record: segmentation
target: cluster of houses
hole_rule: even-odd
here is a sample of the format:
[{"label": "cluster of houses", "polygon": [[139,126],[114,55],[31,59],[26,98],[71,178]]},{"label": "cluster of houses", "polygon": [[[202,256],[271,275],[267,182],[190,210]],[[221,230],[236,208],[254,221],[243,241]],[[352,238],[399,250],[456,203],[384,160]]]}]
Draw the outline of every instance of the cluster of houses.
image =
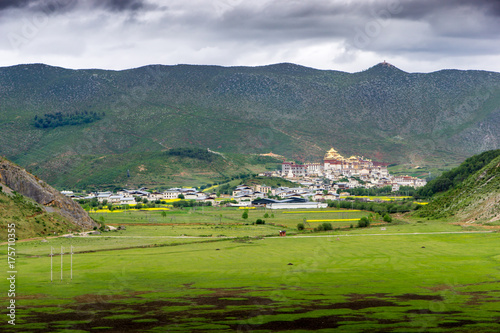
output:
[{"label": "cluster of houses", "polygon": [[131,190],[125,189],[115,192],[96,192],[90,193],[84,196],[75,196],[72,191],[62,191],[61,193],[75,200],[88,200],[97,199],[98,203],[103,203],[121,205],[126,205],[135,204],[146,199],[149,201],[158,201],[182,198],[189,200],[195,200],[201,202],[209,202],[213,205],[217,205],[216,194],[214,193],[204,193],[195,188],[172,188],[162,192],[151,192],[144,188],[136,190]]},{"label": "cluster of houses", "polygon": [[[291,188],[287,187],[272,188],[271,186],[261,185],[256,185],[250,186],[244,185],[240,185],[235,188],[231,195],[227,194],[221,194],[218,198],[216,193],[210,193],[202,192],[194,188],[172,188],[162,192],[151,192],[144,188],[136,190],[130,190],[124,189],[115,193],[109,192],[99,192],[89,193],[84,196],[77,196],[71,191],[62,191],[61,193],[75,200],[91,200],[95,199],[102,204],[127,205],[135,204],[141,202],[145,199],[149,201],[166,200],[182,198],[199,202],[206,203],[210,202],[211,206],[217,206],[223,201],[230,201],[229,205],[236,206],[250,206],[253,204],[290,203],[322,202],[339,199],[339,194],[335,193],[338,187],[323,184],[319,179],[316,183],[305,184],[301,186]],[[320,207],[315,203],[313,207]],[[258,201],[264,199],[266,201]]]},{"label": "cluster of houses", "polygon": [[[332,184],[334,185],[324,184],[323,180],[318,178],[311,182],[303,182],[294,187],[273,187],[259,184],[250,186],[244,185],[240,185],[235,188],[231,194],[221,194],[218,198],[216,193],[210,193],[202,192],[194,188],[172,188],[162,192],[151,192],[144,188],[136,190],[130,190],[124,189],[115,193],[109,192],[100,192],[90,193],[84,196],[77,196],[71,191],[62,191],[61,193],[66,195],[75,200],[90,200],[95,199],[102,204],[127,205],[135,204],[144,200],[153,201],[183,198],[187,200],[194,200],[198,202],[205,203],[209,202],[213,206],[218,206],[223,201],[229,202],[228,205],[237,206],[265,205],[272,209],[273,204],[278,207],[286,202],[288,208],[320,208],[325,206],[324,202],[331,200],[336,200],[340,199],[340,195],[350,195],[346,193],[337,194],[338,190],[343,188],[342,184]],[[291,204],[298,207],[288,207]]]},{"label": "cluster of houses", "polygon": [[297,164],[293,162],[283,162],[281,170],[266,173],[261,175],[268,176],[275,176],[285,178],[294,181],[311,181],[315,178],[325,178],[337,183],[342,188],[349,188],[362,187],[366,188],[392,186],[393,191],[398,191],[400,186],[410,186],[415,188],[425,186],[426,180],[415,177],[407,176],[394,176],[389,174],[386,163],[374,162],[361,156],[352,156],[347,158],[338,153],[333,147],[325,155],[322,163],[311,163]]}]

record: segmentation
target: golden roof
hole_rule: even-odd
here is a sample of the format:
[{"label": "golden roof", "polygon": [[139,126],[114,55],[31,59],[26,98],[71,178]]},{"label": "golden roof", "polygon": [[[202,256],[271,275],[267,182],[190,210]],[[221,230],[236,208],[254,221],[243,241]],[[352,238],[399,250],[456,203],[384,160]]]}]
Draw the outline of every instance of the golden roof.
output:
[{"label": "golden roof", "polygon": [[337,152],[334,148],[332,148],[325,154],[324,159],[325,160],[344,160],[344,157]]}]

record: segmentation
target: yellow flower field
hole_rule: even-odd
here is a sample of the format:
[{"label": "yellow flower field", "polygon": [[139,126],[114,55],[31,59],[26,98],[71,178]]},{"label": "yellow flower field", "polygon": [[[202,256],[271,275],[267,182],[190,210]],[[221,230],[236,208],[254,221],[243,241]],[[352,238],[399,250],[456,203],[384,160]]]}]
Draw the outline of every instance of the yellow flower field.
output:
[{"label": "yellow flower field", "polygon": [[[98,210],[93,210],[89,212],[92,213],[121,213],[126,211],[127,210],[122,210],[116,209],[112,211],[111,211],[108,209],[102,209]],[[170,210],[169,208],[161,207],[158,207],[154,208],[150,208],[134,209],[134,211],[166,211]]]},{"label": "yellow flower field", "polygon": [[327,210],[323,211],[295,211],[283,212],[283,214],[297,214],[310,213],[308,214],[315,213],[336,213],[340,212],[342,213],[357,212],[361,212],[361,210]]},{"label": "yellow flower field", "polygon": [[316,219],[314,220],[306,220],[306,222],[335,222],[352,221],[357,221],[360,219]]}]

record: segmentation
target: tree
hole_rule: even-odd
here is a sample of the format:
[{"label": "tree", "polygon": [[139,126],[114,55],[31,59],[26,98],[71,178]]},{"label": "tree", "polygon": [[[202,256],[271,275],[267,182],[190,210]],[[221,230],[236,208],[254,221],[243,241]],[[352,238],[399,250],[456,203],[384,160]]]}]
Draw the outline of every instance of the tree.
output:
[{"label": "tree", "polygon": [[248,219],[248,211],[246,208],[242,215],[243,220],[244,219]]},{"label": "tree", "polygon": [[321,225],[323,226],[323,230],[327,231],[329,230],[333,230],[333,228],[331,224],[332,223],[326,222],[325,222]]},{"label": "tree", "polygon": [[383,218],[384,221],[389,223],[392,222],[392,217],[388,214],[386,213]]},{"label": "tree", "polygon": [[265,224],[265,220],[259,219],[257,219],[255,223],[258,224]]},{"label": "tree", "polygon": [[269,214],[267,213],[265,213],[264,216],[264,218],[269,218]]},{"label": "tree", "polygon": [[182,199],[186,199],[185,198],[183,194],[179,194],[178,197],[178,198],[184,200]]},{"label": "tree", "polygon": [[161,212],[162,217],[164,217],[164,219],[167,215],[168,214],[164,211]]},{"label": "tree", "polygon": [[300,230],[304,230],[305,228],[304,224],[302,223],[298,223],[297,225],[297,229]]},{"label": "tree", "polygon": [[370,222],[368,218],[364,216],[364,217],[361,218],[358,222],[358,227],[361,228],[368,227],[370,224]]}]

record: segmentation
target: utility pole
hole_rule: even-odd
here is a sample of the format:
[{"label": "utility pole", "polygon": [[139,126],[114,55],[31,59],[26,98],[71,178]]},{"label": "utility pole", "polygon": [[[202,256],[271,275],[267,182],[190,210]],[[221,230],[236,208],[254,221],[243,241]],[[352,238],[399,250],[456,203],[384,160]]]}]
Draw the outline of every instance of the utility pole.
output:
[{"label": "utility pole", "polygon": [[65,247],[61,246],[61,282],[63,278],[63,260],[64,248]]},{"label": "utility pole", "polygon": [[72,260],[73,252],[73,248],[72,244],[70,248],[71,250],[71,257],[70,266],[71,268],[70,270],[71,274],[70,272],[71,279],[72,281]]},{"label": "utility pole", "polygon": [[51,255],[50,253],[51,261],[51,282],[53,282],[53,248],[51,245]]}]

